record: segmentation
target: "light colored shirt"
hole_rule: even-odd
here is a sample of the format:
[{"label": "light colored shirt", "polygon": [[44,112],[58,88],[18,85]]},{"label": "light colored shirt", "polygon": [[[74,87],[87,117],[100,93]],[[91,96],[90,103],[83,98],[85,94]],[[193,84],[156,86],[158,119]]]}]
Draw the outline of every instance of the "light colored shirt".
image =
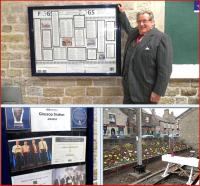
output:
[{"label": "light colored shirt", "polygon": [[48,147],[46,141],[40,141],[38,145],[39,146],[39,150],[44,150],[48,151]]},{"label": "light colored shirt", "polygon": [[17,154],[18,153],[22,153],[22,146],[20,145],[14,145],[12,148],[12,153]]}]

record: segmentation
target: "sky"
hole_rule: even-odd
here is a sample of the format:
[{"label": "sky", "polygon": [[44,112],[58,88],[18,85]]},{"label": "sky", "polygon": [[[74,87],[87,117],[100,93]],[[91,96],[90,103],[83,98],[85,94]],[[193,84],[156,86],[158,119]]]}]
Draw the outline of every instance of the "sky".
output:
[{"label": "sky", "polygon": [[[169,113],[171,113],[173,111],[175,117],[179,116],[180,115],[187,110],[189,109],[187,108],[154,108],[156,113],[156,115],[160,116],[161,118],[163,116],[164,112],[165,109],[169,109]],[[151,112],[150,108],[145,108],[143,109],[149,113],[151,113]]]}]

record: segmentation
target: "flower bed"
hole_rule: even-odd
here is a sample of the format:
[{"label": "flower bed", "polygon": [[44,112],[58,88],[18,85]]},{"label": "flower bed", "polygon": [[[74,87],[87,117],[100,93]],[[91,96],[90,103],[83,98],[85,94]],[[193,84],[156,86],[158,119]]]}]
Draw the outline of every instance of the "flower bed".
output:
[{"label": "flower bed", "polygon": [[[137,149],[135,149],[134,145],[129,143],[126,143],[126,144],[114,146],[110,151],[105,151],[103,156],[104,162],[104,170],[108,170],[108,169],[128,164],[133,163],[137,161]],[[153,159],[157,157],[159,157],[164,154],[171,153],[172,151],[169,147],[169,142],[161,140],[155,139],[157,140],[146,140],[142,142],[143,160],[148,159],[148,160],[152,158]],[[188,149],[188,145],[181,143],[183,142],[175,142],[173,143],[173,152],[176,152]]]}]

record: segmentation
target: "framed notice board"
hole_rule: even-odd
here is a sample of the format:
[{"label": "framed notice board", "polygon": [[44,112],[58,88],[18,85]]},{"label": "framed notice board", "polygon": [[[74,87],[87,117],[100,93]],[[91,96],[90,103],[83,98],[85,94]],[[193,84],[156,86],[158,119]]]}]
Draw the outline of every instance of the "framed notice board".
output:
[{"label": "framed notice board", "polygon": [[118,21],[118,13],[117,5],[88,5],[56,6],[28,7],[30,43],[32,75],[35,76],[109,76],[116,76],[120,75],[121,64],[121,44],[120,27]]}]

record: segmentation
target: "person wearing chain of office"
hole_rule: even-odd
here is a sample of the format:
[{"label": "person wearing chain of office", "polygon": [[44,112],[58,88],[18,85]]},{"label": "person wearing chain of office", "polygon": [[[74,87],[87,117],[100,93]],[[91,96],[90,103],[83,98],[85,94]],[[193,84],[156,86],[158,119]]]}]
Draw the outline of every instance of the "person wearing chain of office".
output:
[{"label": "person wearing chain of office", "polygon": [[47,152],[48,154],[48,149],[47,142],[42,138],[40,138],[40,140],[38,144],[39,151],[41,155],[41,159],[42,163],[46,163],[48,161]]},{"label": "person wearing chain of office", "polygon": [[123,66],[122,75],[123,73],[123,78],[122,82],[124,91],[124,97],[123,104],[155,104],[159,102],[161,97],[165,95],[166,89],[171,75],[172,69],[172,45],[171,40],[167,34],[161,32],[155,28],[154,16],[151,11],[141,11],[137,13],[137,27],[133,28],[130,24],[125,12],[123,5],[118,5],[120,22],[123,28],[128,35],[128,39],[125,48]]},{"label": "person wearing chain of office", "polygon": [[16,140],[16,146],[15,144],[12,148],[12,152],[14,156],[16,163],[16,170],[21,170],[23,163],[22,156],[23,158],[23,149],[18,140]]}]

